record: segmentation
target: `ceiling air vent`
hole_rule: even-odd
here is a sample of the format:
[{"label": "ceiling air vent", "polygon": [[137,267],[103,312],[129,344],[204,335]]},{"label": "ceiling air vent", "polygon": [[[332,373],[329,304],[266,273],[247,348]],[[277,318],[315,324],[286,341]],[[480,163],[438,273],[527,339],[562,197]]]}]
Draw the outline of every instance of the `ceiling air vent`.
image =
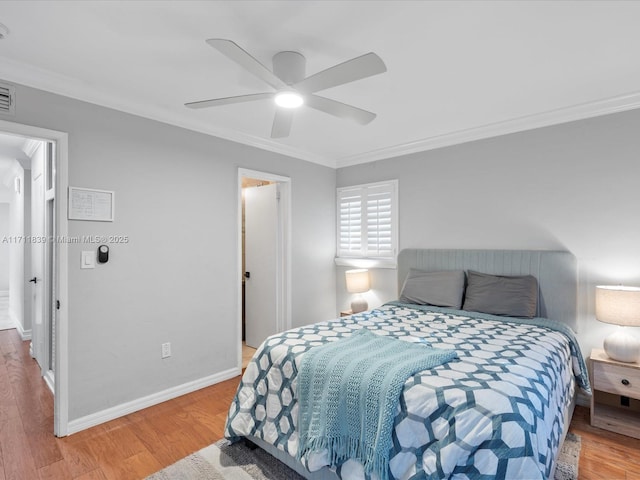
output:
[{"label": "ceiling air vent", "polygon": [[5,84],[0,83],[0,113],[13,115],[15,112],[15,87]]}]

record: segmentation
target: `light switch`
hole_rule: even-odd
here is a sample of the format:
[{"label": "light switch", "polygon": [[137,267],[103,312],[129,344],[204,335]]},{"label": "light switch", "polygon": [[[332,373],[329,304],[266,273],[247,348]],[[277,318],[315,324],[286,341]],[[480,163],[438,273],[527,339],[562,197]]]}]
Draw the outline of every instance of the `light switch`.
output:
[{"label": "light switch", "polygon": [[91,269],[95,268],[95,255],[96,255],[94,251],[82,251],[81,264],[81,269]]}]

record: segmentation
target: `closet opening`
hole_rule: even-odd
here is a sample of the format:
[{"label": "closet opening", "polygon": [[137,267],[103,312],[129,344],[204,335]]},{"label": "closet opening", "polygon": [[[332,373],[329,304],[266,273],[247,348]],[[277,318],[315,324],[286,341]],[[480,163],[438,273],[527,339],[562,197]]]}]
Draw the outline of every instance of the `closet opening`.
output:
[{"label": "closet opening", "polygon": [[239,174],[239,280],[240,285],[239,318],[239,336],[241,340],[240,365],[244,368],[259,345],[269,336],[290,328],[290,179],[268,173],[240,169]]}]

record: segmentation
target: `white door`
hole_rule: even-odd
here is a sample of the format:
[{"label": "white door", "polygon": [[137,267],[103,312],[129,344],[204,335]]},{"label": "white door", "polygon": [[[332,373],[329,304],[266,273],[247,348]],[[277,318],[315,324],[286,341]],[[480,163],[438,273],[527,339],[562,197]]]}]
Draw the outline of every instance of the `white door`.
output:
[{"label": "white door", "polygon": [[244,190],[245,199],[245,341],[248,346],[257,348],[265,338],[278,332],[277,324],[278,274],[278,234],[279,230],[278,213],[278,188],[276,183],[262,186],[248,188]]},{"label": "white door", "polygon": [[44,306],[44,270],[45,244],[39,240],[45,238],[45,204],[44,200],[45,182],[45,176],[44,171],[46,150],[43,142],[32,156],[31,171],[32,175],[31,206],[31,278],[30,282],[32,303],[32,341],[31,345],[32,355],[40,366],[44,375],[47,369],[45,345],[46,336],[44,319],[45,315]]},{"label": "white door", "polygon": [[57,257],[56,224],[56,200],[55,196],[56,186],[56,164],[55,145],[48,141],[45,162],[44,175],[45,179],[44,202],[44,226],[47,239],[44,252],[44,278],[43,287],[44,291],[43,300],[44,304],[45,350],[46,366],[43,370],[50,385],[53,388],[55,364],[55,334],[57,307],[56,294],[56,261]]},{"label": "white door", "polygon": [[31,246],[32,270],[31,280],[33,317],[32,330],[32,353],[49,385],[53,389],[54,376],[55,334],[55,260],[56,256],[55,227],[55,166],[54,147],[52,143],[43,142],[32,158]]}]

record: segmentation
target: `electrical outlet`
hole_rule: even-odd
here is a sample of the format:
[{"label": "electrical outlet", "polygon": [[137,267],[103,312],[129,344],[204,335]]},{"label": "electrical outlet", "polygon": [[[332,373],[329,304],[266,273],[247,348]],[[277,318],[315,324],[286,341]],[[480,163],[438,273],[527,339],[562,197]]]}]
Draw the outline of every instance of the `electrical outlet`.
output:
[{"label": "electrical outlet", "polygon": [[167,358],[171,356],[171,345],[168,341],[167,343],[163,343],[161,346],[161,357],[163,358]]}]

